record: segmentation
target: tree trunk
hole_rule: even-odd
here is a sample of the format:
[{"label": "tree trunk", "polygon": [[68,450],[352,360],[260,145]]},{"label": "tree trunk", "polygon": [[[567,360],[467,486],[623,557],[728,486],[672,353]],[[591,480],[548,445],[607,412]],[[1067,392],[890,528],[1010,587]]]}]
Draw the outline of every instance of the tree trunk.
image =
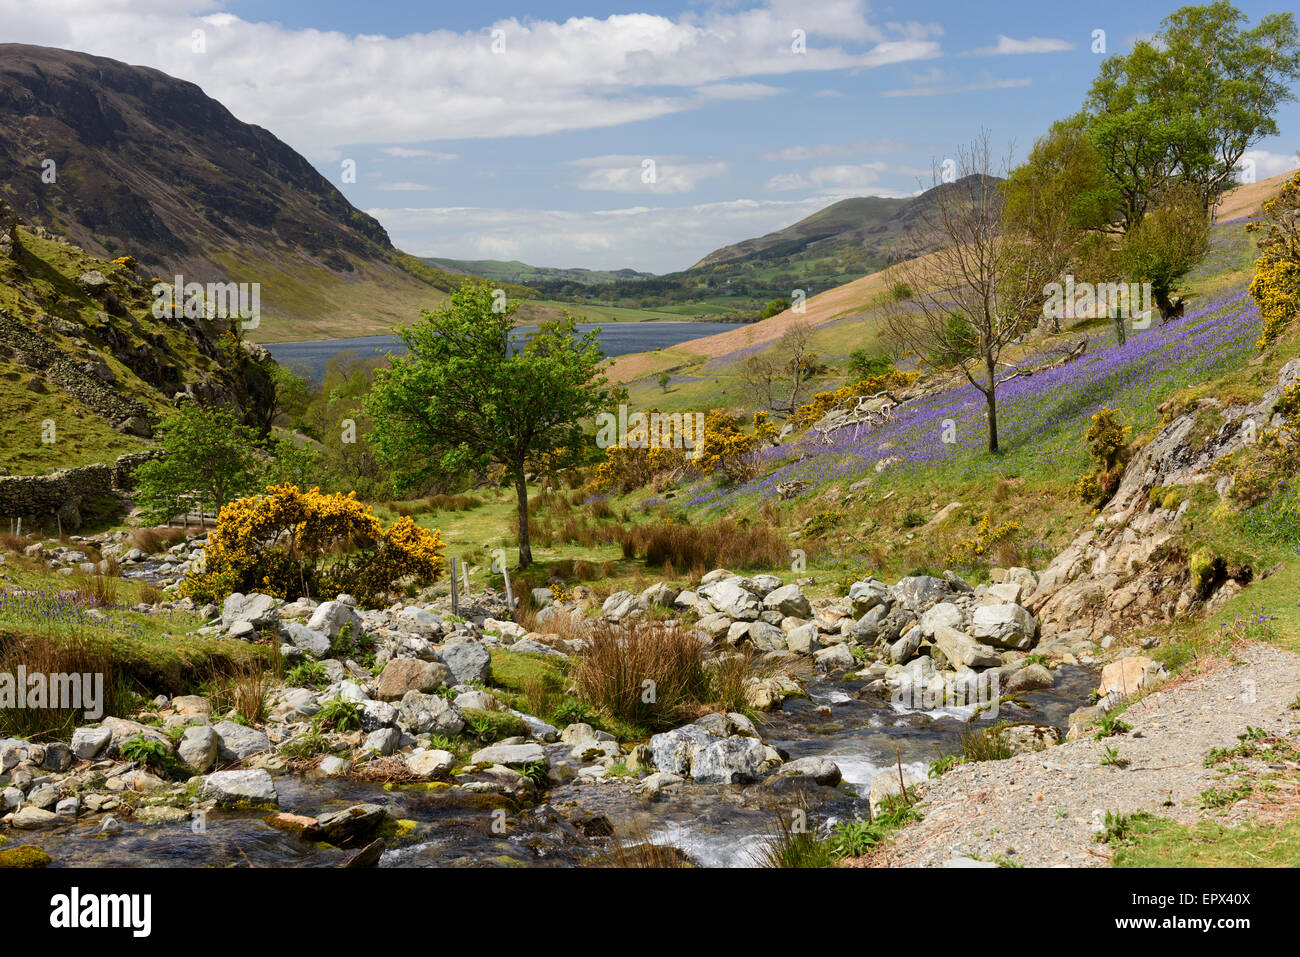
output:
[{"label": "tree trunk", "polygon": [[1126,339],[1125,320],[1122,316],[1118,316],[1113,319],[1115,325],[1117,336],[1117,343],[1122,346],[1126,344]]},{"label": "tree trunk", "polygon": [[532,561],[528,524],[528,494],[524,474],[521,470],[515,477],[515,485],[517,496],[517,504],[519,535],[519,564],[521,569],[528,567]]},{"label": "tree trunk", "polygon": [[999,451],[998,439],[996,393],[996,366],[991,353],[986,353],[986,368],[988,379],[988,388],[985,392],[988,418],[988,451],[995,454]]}]

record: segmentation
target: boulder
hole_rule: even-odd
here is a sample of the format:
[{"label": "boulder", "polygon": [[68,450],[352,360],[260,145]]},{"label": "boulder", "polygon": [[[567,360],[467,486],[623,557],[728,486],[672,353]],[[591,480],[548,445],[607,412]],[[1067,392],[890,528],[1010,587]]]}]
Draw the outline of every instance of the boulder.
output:
[{"label": "boulder", "polygon": [[769,592],[763,600],[763,606],[768,609],[774,610],[785,616],[792,616],[802,618],[811,617],[812,611],[810,603],[796,584],[782,585]]},{"label": "boulder", "polygon": [[691,775],[695,781],[708,784],[741,784],[753,782],[765,776],[781,764],[780,756],[771,748],[758,739],[744,736],[733,736],[726,738],[716,738],[697,750],[692,756]]},{"label": "boulder", "polygon": [[294,622],[283,624],[281,631],[282,637],[286,639],[289,644],[318,658],[328,655],[331,645],[329,637],[323,633]]},{"label": "boulder", "polygon": [[219,754],[220,740],[216,731],[207,725],[187,727],[178,745],[177,754],[184,764],[197,774],[207,774],[215,765]]},{"label": "boulder", "polygon": [[396,658],[389,661],[376,681],[374,695],[378,700],[389,701],[401,700],[408,691],[428,693],[444,685],[450,670],[441,662],[429,662],[414,658]]},{"label": "boulder", "polygon": [[449,751],[438,749],[428,750],[421,748],[416,748],[406,758],[406,763],[412,772],[426,776],[436,776],[448,772],[455,767],[456,761],[455,755]]},{"label": "boulder", "polygon": [[611,621],[620,621],[639,610],[641,606],[637,596],[629,591],[618,591],[606,598],[602,606],[602,616]]},{"label": "boulder", "polygon": [[700,588],[697,593],[710,604],[712,608],[734,620],[756,621],[763,610],[763,605],[756,595],[742,587],[736,578],[728,578]]},{"label": "boulder", "polygon": [[923,628],[919,626],[914,626],[890,646],[889,655],[892,664],[903,664],[911,660],[919,650],[923,636]]},{"label": "boulder", "polygon": [[644,589],[639,597],[639,603],[642,608],[648,609],[654,607],[672,608],[678,596],[677,590],[663,582],[658,582]]},{"label": "boulder", "polygon": [[440,696],[422,693],[417,691],[408,691],[401,700],[399,708],[399,720],[411,733],[434,733],[448,736],[458,734],[465,726],[464,714],[453,703]]},{"label": "boulder", "polygon": [[1146,656],[1129,656],[1110,663],[1103,668],[1098,694],[1102,702],[1109,706],[1165,679],[1168,675],[1164,665]]},{"label": "boulder", "polygon": [[851,605],[853,617],[859,618],[874,608],[882,604],[887,605],[892,604],[893,596],[888,587],[881,581],[874,579],[867,579],[851,585],[848,597]]},{"label": "boulder", "polygon": [[893,588],[893,592],[904,605],[914,613],[922,613],[951,594],[954,589],[952,585],[944,579],[930,576],[912,576],[900,580]]},{"label": "boulder", "polygon": [[879,813],[882,803],[889,797],[900,795],[904,787],[909,788],[924,783],[927,778],[922,774],[905,767],[901,771],[902,779],[900,783],[900,770],[896,767],[882,769],[873,779],[869,794],[870,805],[873,816]]},{"label": "boulder", "polygon": [[815,624],[808,623],[792,629],[785,635],[786,648],[790,651],[799,654],[810,655],[820,649],[819,632]]},{"label": "boulder", "polygon": [[450,684],[465,684],[486,683],[491,677],[491,656],[489,650],[479,641],[466,637],[451,637],[437,651],[438,658],[447,668],[450,673]]},{"label": "boulder", "polygon": [[199,797],[216,800],[218,804],[265,804],[278,805],[278,796],[271,775],[265,769],[248,770],[219,771],[206,776],[202,779],[199,790]]},{"label": "boulder", "polygon": [[963,666],[973,668],[998,666],[1002,663],[1001,656],[992,647],[977,642],[965,634],[947,626],[937,625],[933,637],[934,643],[954,667]]},{"label": "boulder", "polygon": [[228,762],[241,760],[270,749],[270,741],[264,732],[227,720],[217,723],[212,729],[218,738],[219,753],[221,760]]},{"label": "boulder", "polygon": [[112,731],[105,727],[80,727],[75,730],[71,739],[71,750],[76,757],[81,760],[93,760],[105,751],[112,739]]},{"label": "boulder", "polygon": [[1030,753],[1044,750],[1049,747],[1062,743],[1063,736],[1059,729],[1046,725],[1030,723],[1021,723],[999,728],[996,733],[1003,745],[1010,748],[1012,754]]},{"label": "boulder", "polygon": [[973,637],[998,647],[1026,650],[1033,645],[1037,632],[1037,623],[1029,611],[1018,604],[996,604],[977,607],[972,617],[970,632]]},{"label": "boulder", "polygon": [[353,636],[359,635],[364,629],[364,623],[353,607],[345,602],[334,600],[321,603],[313,613],[307,624],[307,628],[325,635],[332,642],[337,639],[342,631],[350,625]]},{"label": "boulder", "polygon": [[545,750],[540,744],[530,743],[511,745],[498,743],[478,750],[471,757],[471,763],[478,764],[524,765],[539,762],[549,763]]},{"label": "boulder", "polygon": [[1005,693],[1012,694],[1027,692],[1051,687],[1054,682],[1054,678],[1050,670],[1043,665],[1035,663],[1016,670],[1004,679],[1003,686]]},{"label": "boulder", "polygon": [[848,647],[844,644],[835,644],[815,652],[813,656],[818,669],[825,671],[850,670],[856,667],[857,662]]},{"label": "boulder", "polygon": [[686,776],[691,774],[692,763],[696,750],[718,739],[699,725],[688,725],[652,736],[649,742],[654,766],[660,771]]},{"label": "boulder", "polygon": [[224,600],[222,607],[222,627],[228,631],[236,622],[244,622],[259,630],[277,624],[279,620],[279,613],[276,599],[268,595],[253,593],[246,596],[239,593],[233,593]]},{"label": "boulder", "polygon": [[322,814],[316,818],[316,824],[324,840],[339,847],[347,847],[370,837],[383,823],[387,817],[387,812],[384,807],[374,804],[359,804],[337,811]]},{"label": "boulder", "polygon": [[777,773],[781,776],[794,776],[811,777],[817,784],[834,787],[838,785],[842,779],[841,768],[828,758],[817,756],[811,756],[788,762],[780,767]]},{"label": "boulder", "polygon": [[956,605],[950,602],[942,602],[935,605],[922,614],[920,618],[920,628],[924,637],[933,638],[936,628],[942,626],[961,631],[965,622],[961,609]]}]

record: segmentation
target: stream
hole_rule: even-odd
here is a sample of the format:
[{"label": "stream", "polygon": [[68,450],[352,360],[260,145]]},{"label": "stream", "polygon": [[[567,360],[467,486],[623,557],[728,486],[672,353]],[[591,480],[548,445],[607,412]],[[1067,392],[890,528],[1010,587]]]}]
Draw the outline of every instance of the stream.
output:
[{"label": "stream", "polygon": [[[838,788],[819,786],[804,778],[783,778],[769,784],[723,787],[687,783],[654,799],[626,780],[616,783],[575,781],[546,791],[535,806],[517,806],[506,797],[433,783],[390,787],[351,780],[282,774],[275,778],[282,811],[312,816],[358,803],[380,804],[409,831],[383,854],[381,867],[477,866],[577,866],[599,860],[604,836],[613,827],[627,844],[650,843],[678,848],[696,864],[709,867],[753,867],[754,855],[774,829],[775,815],[806,808],[809,825],[825,832],[837,820],[867,818],[869,786],[877,773],[896,771],[898,764],[924,775],[933,760],[959,751],[966,710],[906,711],[863,691],[867,680],[817,679],[808,685],[809,698],[787,699],[783,710],[765,716],[764,739],[793,758],[827,757],[840,767],[844,780]],[[147,825],[124,820],[124,832],[109,838],[98,833],[99,817],[91,816],[76,824],[23,836],[49,853],[57,866],[296,866],[327,867],[339,865],[351,852],[317,843],[265,824],[266,810],[225,810],[209,813],[201,829],[186,821]],[[1068,714],[1085,703],[1098,678],[1092,669],[1069,665],[1056,670],[1054,687],[1022,696],[1025,707],[1003,703],[998,720],[1038,722],[1064,728]],[[568,744],[547,746],[553,763],[571,763]]]}]

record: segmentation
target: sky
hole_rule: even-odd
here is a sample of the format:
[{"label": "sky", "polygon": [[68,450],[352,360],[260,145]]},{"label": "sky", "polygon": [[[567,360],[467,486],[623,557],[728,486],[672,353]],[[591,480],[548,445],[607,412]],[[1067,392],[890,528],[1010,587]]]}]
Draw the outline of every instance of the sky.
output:
[{"label": "sky", "polygon": [[[242,120],[265,127],[307,157],[353,204],[379,218],[397,246],[415,255],[468,259],[518,259],[535,265],[668,272],[688,267],[718,246],[769,233],[848,196],[908,196],[932,185],[936,165],[986,129],[998,154],[1020,160],[1052,122],[1079,109],[1101,61],[1154,32],[1176,1],[1025,2],[806,0],[482,0],[452,3],[379,0],[40,0],[0,0],[0,40],[57,46],[153,67],[196,83]],[[1300,105],[1292,101],[1278,114],[1279,133],[1248,153],[1259,179],[1294,167],[1300,140]],[[1279,0],[1237,0],[1251,21],[1286,8]]]}]

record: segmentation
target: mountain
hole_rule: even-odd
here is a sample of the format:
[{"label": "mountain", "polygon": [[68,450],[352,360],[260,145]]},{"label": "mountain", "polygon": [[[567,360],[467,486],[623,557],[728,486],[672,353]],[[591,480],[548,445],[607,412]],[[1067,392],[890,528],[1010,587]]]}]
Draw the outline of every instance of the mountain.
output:
[{"label": "mountain", "polygon": [[[264,339],[311,338],[329,325],[337,334],[381,332],[396,321],[408,321],[460,280],[419,264],[395,249],[382,225],[353,205],[303,157],[264,128],[242,122],[196,85],[153,70],[78,52],[19,44],[0,44],[0,195],[29,223],[44,226],[103,258],[133,255],[150,275],[206,282],[260,282],[266,321],[255,335]],[[47,168],[54,181],[42,181]]]},{"label": "mountain", "polygon": [[888,263],[895,244],[944,191],[955,188],[957,184],[941,184],[911,198],[857,197],[839,201],[781,230],[714,250],[692,266],[692,270],[726,264],[779,262],[786,264],[820,260],[847,253],[878,270]]},{"label": "mountain", "polygon": [[540,280],[585,283],[610,282],[650,278],[654,275],[627,268],[616,270],[594,270],[582,268],[565,268],[533,266],[516,260],[509,261],[493,260],[462,260],[443,258],[423,257],[422,261],[446,273],[475,276],[491,280],[522,284],[529,284]]}]

